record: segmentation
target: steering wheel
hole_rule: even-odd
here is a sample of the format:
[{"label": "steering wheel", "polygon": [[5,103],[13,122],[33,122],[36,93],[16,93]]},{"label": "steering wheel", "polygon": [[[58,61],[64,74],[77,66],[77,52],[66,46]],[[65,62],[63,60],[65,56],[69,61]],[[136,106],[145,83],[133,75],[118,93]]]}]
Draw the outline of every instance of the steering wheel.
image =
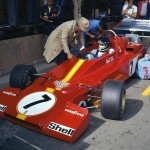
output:
[{"label": "steering wheel", "polygon": [[118,35],[112,30],[106,30],[105,33],[107,34],[111,34],[111,35],[116,37]]},{"label": "steering wheel", "polygon": [[87,53],[81,58],[87,60],[91,60],[96,58],[94,54],[91,53]]}]

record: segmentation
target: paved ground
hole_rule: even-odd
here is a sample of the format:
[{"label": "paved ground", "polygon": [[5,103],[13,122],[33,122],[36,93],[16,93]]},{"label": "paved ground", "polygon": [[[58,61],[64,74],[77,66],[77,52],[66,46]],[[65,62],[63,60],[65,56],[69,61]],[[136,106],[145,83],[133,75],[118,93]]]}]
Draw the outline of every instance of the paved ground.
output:
[{"label": "paved ground", "polygon": [[[122,120],[118,121],[110,120],[106,119],[101,116],[100,109],[96,109],[90,110],[91,115],[90,119],[89,126],[82,136],[74,143],[72,144],[38,133],[9,122],[1,118],[0,121],[0,150],[15,150],[19,149],[24,150],[63,150],[61,149],[68,150],[150,150],[150,93],[142,97],[143,90],[144,92],[150,85],[150,80],[145,81],[137,79],[129,79],[126,83],[127,93],[127,97],[125,111],[124,115]],[[47,64],[40,64],[36,66],[37,70],[42,71],[46,71],[50,67],[54,68],[55,64],[51,65]],[[4,80],[1,77],[0,80]]]}]

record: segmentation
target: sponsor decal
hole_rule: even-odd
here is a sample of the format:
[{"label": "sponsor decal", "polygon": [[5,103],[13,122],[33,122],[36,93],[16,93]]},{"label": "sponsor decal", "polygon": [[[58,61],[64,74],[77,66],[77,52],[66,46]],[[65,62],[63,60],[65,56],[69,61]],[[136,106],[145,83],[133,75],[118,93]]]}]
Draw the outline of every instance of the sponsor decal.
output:
[{"label": "sponsor decal", "polygon": [[83,117],[85,115],[81,113],[80,112],[68,109],[65,109],[65,111],[71,113],[71,114]]},{"label": "sponsor decal", "polygon": [[48,129],[51,129],[52,130],[60,133],[68,136],[72,136],[73,133],[75,129],[71,128],[68,127],[54,122],[52,122],[48,125]]},{"label": "sponsor decal", "polygon": [[3,91],[3,94],[12,95],[10,96],[15,96],[17,95],[11,92]]},{"label": "sponsor decal", "polygon": [[28,116],[31,116],[40,114],[45,112],[49,110],[55,105],[56,101],[56,100],[55,96],[51,93],[43,91],[39,92],[32,93],[26,96],[22,99],[21,100],[18,104],[17,107],[17,109],[20,115],[21,114]]},{"label": "sponsor decal", "polygon": [[112,57],[111,57],[107,59],[106,60],[106,64],[107,64],[113,61],[114,59],[113,55]]},{"label": "sponsor decal", "polygon": [[130,61],[129,66],[129,76],[133,75],[136,69],[136,65],[138,60],[138,56],[137,56],[132,60]]},{"label": "sponsor decal", "polygon": [[1,104],[0,105],[0,112],[4,112],[7,107],[8,106],[5,106]]},{"label": "sponsor decal", "polygon": [[121,47],[119,45],[118,47],[120,54],[122,51]]},{"label": "sponsor decal", "polygon": [[54,83],[54,85],[58,88],[62,88],[67,87],[70,83],[59,81],[57,79]]}]

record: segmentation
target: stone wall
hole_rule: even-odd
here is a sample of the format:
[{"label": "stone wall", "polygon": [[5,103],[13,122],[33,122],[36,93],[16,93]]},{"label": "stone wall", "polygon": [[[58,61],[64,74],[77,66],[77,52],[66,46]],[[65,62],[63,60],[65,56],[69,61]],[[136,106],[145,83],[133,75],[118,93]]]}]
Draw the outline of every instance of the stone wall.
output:
[{"label": "stone wall", "polygon": [[24,64],[32,62],[43,58],[44,45],[45,43],[43,34],[35,34],[37,35],[33,35],[22,37],[5,40],[1,40],[0,43],[0,72],[4,71],[13,67],[18,64]]}]

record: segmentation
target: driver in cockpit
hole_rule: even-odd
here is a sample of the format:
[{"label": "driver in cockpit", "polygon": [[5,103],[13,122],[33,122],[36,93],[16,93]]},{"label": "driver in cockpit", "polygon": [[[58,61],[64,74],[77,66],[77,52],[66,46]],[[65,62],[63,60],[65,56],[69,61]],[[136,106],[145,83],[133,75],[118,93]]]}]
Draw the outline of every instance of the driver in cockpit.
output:
[{"label": "driver in cockpit", "polygon": [[106,35],[105,36],[100,38],[98,42],[99,44],[98,48],[96,49],[94,49],[89,53],[85,55],[85,59],[91,60],[97,58],[101,57],[101,56],[107,52],[109,52],[109,54],[112,54],[114,51],[115,50],[111,48],[110,41],[109,37]]}]

